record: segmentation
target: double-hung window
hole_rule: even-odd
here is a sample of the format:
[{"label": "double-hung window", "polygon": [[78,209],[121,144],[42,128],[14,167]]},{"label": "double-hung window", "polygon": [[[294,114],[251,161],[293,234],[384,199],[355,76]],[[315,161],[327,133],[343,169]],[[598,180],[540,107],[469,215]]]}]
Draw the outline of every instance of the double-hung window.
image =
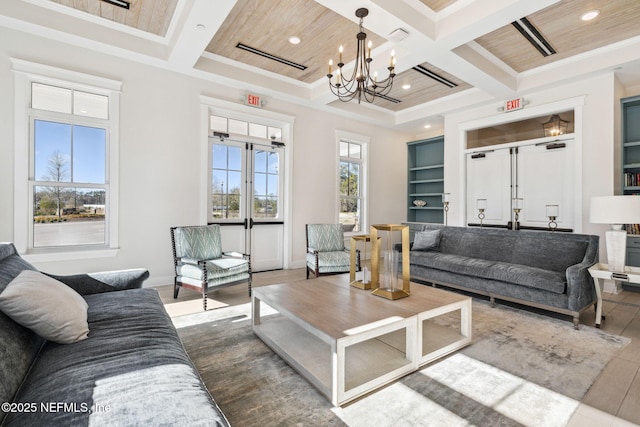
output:
[{"label": "double-hung window", "polygon": [[354,135],[348,135],[344,132],[338,132],[339,159],[338,170],[338,193],[339,199],[338,222],[342,224],[345,232],[360,232],[366,229],[367,224],[366,211],[367,181],[367,157],[368,139],[362,136]]},{"label": "double-hung window", "polygon": [[[116,209],[117,194],[115,157],[117,140],[113,135],[117,126],[117,109],[119,82],[106,81],[105,85],[97,86],[76,81],[78,79],[94,83],[105,83],[100,79],[56,69],[51,72],[56,76],[28,73],[43,66],[15,60],[16,82],[16,106],[22,103],[25,110],[16,113],[16,129],[23,129],[16,134],[16,164],[29,165],[24,169],[16,167],[15,227],[16,243],[20,250],[30,253],[92,249],[117,248]],[[57,77],[67,75],[74,80],[64,80]],[[46,71],[51,71],[50,67],[42,67]]]}]

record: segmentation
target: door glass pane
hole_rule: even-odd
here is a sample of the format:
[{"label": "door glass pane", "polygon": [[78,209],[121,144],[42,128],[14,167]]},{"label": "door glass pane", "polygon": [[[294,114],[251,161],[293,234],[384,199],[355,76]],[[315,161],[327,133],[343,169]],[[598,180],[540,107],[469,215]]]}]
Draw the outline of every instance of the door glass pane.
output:
[{"label": "door glass pane", "polygon": [[228,146],[221,144],[213,144],[212,149],[212,208],[212,214],[214,219],[240,219],[242,186],[242,150],[240,147]]},{"label": "door glass pane", "polygon": [[255,173],[254,178],[254,194],[257,196],[266,196],[267,194],[267,183],[266,181],[267,175],[263,173]]},{"label": "door glass pane", "polygon": [[273,219],[278,217],[278,208],[279,182],[280,178],[279,173],[279,153],[275,151],[255,150],[254,155],[254,216],[257,218]]},{"label": "door glass pane", "polygon": [[267,154],[269,154],[265,151],[259,150],[255,150],[254,165],[254,171],[262,173],[266,173],[267,169]]},{"label": "door glass pane", "polygon": [[212,159],[213,163],[212,165],[214,169],[227,169],[228,160],[227,157],[227,146],[218,144],[213,144]]},{"label": "door glass pane", "polygon": [[106,190],[99,188],[79,188],[51,185],[53,186],[35,186],[34,191],[34,220],[33,229],[34,247],[65,246],[101,244],[106,244],[105,209]]}]

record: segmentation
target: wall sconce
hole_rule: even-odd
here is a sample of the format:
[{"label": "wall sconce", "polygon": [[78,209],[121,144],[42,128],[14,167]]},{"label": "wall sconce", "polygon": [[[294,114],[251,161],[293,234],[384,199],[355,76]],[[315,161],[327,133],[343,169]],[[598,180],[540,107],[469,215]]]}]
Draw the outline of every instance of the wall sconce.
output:
[{"label": "wall sconce", "polygon": [[514,214],[514,220],[512,226],[512,230],[517,230],[519,226],[518,222],[519,216],[520,213],[523,208],[523,199],[521,198],[514,198],[512,199],[512,203]]},{"label": "wall sconce", "polygon": [[447,223],[450,198],[450,193],[443,193],[442,196],[442,201],[444,208],[444,225],[447,226]]},{"label": "wall sconce", "polygon": [[543,127],[545,135],[545,137],[556,136],[561,135],[567,133],[568,126],[569,122],[560,118],[559,114],[553,114],[547,122],[543,123]]},{"label": "wall sconce", "polygon": [[480,218],[480,227],[483,227],[483,220],[485,217],[484,211],[485,211],[487,204],[487,200],[485,199],[477,199],[477,208],[479,212],[478,215],[479,220]]},{"label": "wall sconce", "polygon": [[546,205],[546,214],[549,219],[548,228],[552,231],[556,231],[554,230],[558,227],[556,220],[559,215],[559,205]]}]

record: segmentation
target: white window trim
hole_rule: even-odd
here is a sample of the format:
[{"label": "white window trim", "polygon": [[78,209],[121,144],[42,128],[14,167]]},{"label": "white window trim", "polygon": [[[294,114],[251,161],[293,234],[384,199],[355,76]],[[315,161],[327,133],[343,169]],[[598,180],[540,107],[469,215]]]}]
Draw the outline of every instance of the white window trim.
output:
[{"label": "white window trim", "polygon": [[[14,237],[13,242],[19,252],[30,262],[41,262],[110,257],[116,255],[119,247],[119,215],[119,113],[121,82],[13,58],[11,58],[12,68],[14,75],[14,130],[15,134],[14,191]],[[28,243],[30,220],[29,186],[30,142],[29,88],[32,81],[84,90],[109,96],[109,138],[107,158],[109,197],[106,208],[108,212],[107,231],[108,247],[102,246],[98,248],[58,248],[30,252]]]},{"label": "white window trim", "polygon": [[334,209],[335,215],[335,222],[339,224],[340,196],[340,180],[339,176],[340,160],[340,141],[346,141],[361,144],[362,149],[361,154],[362,163],[361,164],[361,196],[362,200],[361,207],[361,229],[357,232],[346,232],[345,237],[362,234],[368,234],[369,220],[369,171],[369,156],[370,138],[371,137],[346,131],[336,130],[336,158],[334,175],[336,180],[334,188],[336,189],[335,197],[335,205]]}]

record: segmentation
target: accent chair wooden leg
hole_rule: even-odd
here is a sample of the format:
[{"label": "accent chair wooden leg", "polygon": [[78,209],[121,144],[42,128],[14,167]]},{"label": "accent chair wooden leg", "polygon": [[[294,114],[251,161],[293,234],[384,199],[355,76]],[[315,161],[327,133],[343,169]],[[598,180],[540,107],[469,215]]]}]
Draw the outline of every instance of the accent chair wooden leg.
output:
[{"label": "accent chair wooden leg", "polygon": [[307,265],[306,270],[306,278],[308,281],[309,277],[309,268]]},{"label": "accent chair wooden leg", "polygon": [[177,282],[178,281],[174,281],[174,292],[173,297],[175,300],[178,296],[178,292],[179,294],[180,287]]},{"label": "accent chair wooden leg", "polygon": [[206,311],[207,309],[207,293],[203,288],[203,310]]},{"label": "accent chair wooden leg", "polygon": [[250,276],[248,280],[248,294],[250,298],[252,294],[252,277]]}]

